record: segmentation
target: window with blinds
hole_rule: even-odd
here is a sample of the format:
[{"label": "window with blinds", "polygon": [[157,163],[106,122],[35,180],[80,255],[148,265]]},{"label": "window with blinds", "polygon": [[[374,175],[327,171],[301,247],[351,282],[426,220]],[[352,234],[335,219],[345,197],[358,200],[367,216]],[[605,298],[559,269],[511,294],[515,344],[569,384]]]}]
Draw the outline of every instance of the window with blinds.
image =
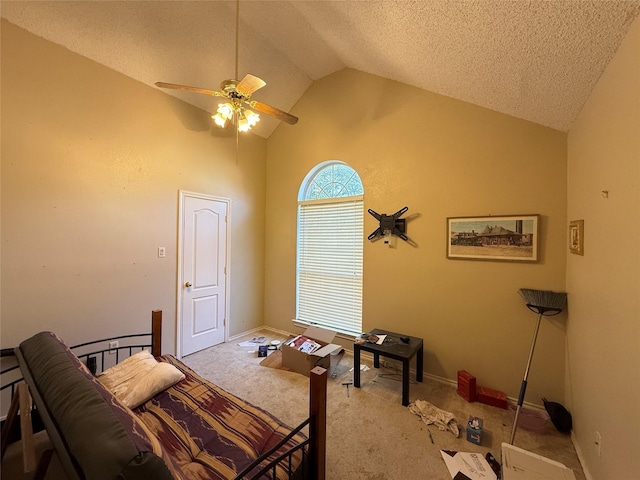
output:
[{"label": "window with blinds", "polygon": [[298,211],[297,290],[296,320],[306,323],[316,324],[344,334],[353,335],[361,333],[362,317],[363,228],[364,214],[362,184],[354,170],[342,163],[333,163],[316,170],[303,184],[306,200],[299,200]]}]

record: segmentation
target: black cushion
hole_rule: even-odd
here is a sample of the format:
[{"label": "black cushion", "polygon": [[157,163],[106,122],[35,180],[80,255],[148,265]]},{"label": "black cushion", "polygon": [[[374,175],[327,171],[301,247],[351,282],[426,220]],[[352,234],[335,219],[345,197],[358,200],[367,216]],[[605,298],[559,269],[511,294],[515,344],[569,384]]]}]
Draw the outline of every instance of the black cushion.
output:
[{"label": "black cushion", "polygon": [[552,422],[558,431],[565,433],[569,433],[572,429],[572,416],[564,406],[556,402],[549,401],[545,398],[542,398],[543,402]]}]

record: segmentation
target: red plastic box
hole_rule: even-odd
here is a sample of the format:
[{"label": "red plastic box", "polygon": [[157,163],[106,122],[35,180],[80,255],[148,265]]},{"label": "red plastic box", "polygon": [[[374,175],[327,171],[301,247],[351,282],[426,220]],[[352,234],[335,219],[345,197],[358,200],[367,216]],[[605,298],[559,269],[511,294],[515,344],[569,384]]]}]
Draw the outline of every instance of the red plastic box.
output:
[{"label": "red plastic box", "polygon": [[482,403],[494,406],[505,409],[509,408],[506,395],[502,392],[488,388],[479,386],[476,390],[477,396],[477,400]]},{"label": "red plastic box", "polygon": [[469,402],[474,402],[476,399],[476,378],[468,372],[464,370],[457,371],[458,385],[457,390],[458,394],[464,398]]}]

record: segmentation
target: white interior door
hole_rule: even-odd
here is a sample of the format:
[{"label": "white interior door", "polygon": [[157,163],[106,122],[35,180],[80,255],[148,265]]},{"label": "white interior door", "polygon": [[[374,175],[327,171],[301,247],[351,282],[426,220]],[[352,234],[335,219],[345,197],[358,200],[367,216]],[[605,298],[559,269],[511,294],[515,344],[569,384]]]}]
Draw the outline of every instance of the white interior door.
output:
[{"label": "white interior door", "polygon": [[229,205],[228,200],[193,193],[181,192],[180,229],[179,296],[178,356],[183,356],[226,341],[227,291],[227,220]]}]

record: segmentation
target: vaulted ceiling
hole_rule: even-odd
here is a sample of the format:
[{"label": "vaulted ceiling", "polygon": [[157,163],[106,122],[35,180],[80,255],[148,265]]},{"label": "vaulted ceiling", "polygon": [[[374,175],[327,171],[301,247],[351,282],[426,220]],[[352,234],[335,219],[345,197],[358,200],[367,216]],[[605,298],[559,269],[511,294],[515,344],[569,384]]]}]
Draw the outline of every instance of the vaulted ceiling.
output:
[{"label": "vaulted ceiling", "polygon": [[[346,67],[381,76],[567,132],[640,10],[640,0],[430,0],[416,1],[240,0],[238,76],[251,73],[264,79],[268,85],[254,94],[254,98],[288,112],[313,81]],[[235,76],[236,1],[9,1],[1,1],[2,18],[152,87],[157,80],[218,90],[221,81]],[[166,92],[213,113],[220,99],[195,93],[171,90]],[[267,138],[279,123],[263,114],[254,132]]]}]

